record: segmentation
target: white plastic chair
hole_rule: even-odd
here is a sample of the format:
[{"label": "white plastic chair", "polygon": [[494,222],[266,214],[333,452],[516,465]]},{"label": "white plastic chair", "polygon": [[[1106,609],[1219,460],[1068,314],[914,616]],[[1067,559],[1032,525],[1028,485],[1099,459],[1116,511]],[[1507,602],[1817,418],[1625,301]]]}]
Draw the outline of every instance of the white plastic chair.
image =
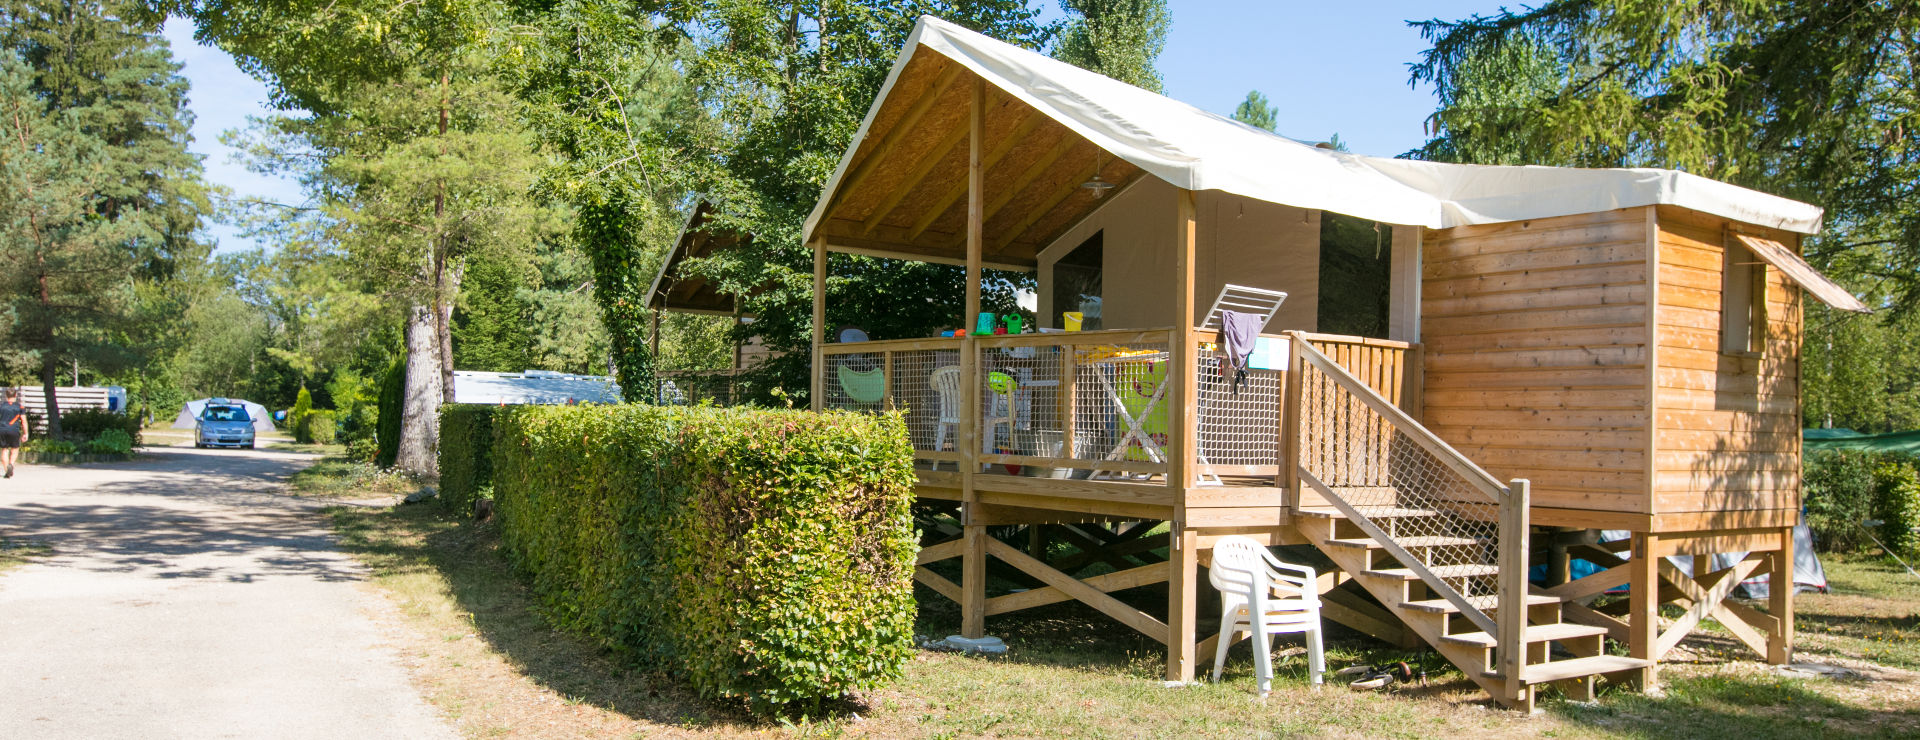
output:
[{"label": "white plastic chair", "polygon": [[1264,546],[1249,538],[1238,535],[1222,537],[1215,545],[1209,572],[1211,582],[1221,593],[1222,615],[1211,680],[1218,682],[1222,675],[1227,651],[1241,630],[1251,631],[1259,691],[1263,696],[1270,691],[1273,674],[1269,634],[1303,632],[1307,643],[1311,681],[1316,687],[1321,685],[1325,666],[1316,575],[1312,568],[1280,562]]},{"label": "white plastic chair", "polygon": [[[929,382],[938,397],[938,410],[935,446],[935,451],[945,451],[950,428],[956,440],[957,449],[958,428],[961,418],[960,412],[962,405],[960,373],[961,369],[957,366],[948,366],[935,369],[929,376]],[[934,461],[932,469],[937,470],[940,462]]]}]

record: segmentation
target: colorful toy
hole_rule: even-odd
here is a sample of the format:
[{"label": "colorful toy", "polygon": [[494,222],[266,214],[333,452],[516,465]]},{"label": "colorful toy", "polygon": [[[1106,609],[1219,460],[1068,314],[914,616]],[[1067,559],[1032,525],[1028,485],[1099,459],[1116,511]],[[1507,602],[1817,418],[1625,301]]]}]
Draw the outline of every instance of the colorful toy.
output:
[{"label": "colorful toy", "polygon": [[1010,314],[1000,318],[1004,326],[1006,334],[1018,334],[1022,333],[1023,325],[1023,317],[1017,314]]},{"label": "colorful toy", "polygon": [[978,315],[975,332],[976,335],[987,335],[991,333],[995,323],[995,314],[991,312],[982,312]]}]

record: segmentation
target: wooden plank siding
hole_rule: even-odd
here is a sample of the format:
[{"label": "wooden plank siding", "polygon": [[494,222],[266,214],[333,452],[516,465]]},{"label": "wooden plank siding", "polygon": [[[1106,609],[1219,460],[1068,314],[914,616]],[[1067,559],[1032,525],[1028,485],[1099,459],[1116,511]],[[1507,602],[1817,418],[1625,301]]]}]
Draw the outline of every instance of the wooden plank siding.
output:
[{"label": "wooden plank siding", "polygon": [[1798,249],[1799,235],[1726,220],[1677,207],[1658,207],[1657,365],[1652,380],[1657,398],[1652,485],[1654,508],[1659,514],[1753,511],[1798,511],[1801,481],[1801,442],[1799,350],[1802,339],[1802,290],[1779,271],[1768,267],[1765,281],[1767,321],[1765,340],[1757,357],[1728,354],[1721,352],[1721,303],[1725,246],[1731,229],[1761,235]]},{"label": "wooden plank siding", "polygon": [[1421,335],[1425,347],[1423,422],[1445,440],[1500,479],[1529,478],[1536,524],[1555,525],[1550,509],[1592,510],[1646,515],[1653,513],[1649,492],[1649,279],[1650,212],[1643,207],[1589,214],[1430,231],[1423,241]]}]

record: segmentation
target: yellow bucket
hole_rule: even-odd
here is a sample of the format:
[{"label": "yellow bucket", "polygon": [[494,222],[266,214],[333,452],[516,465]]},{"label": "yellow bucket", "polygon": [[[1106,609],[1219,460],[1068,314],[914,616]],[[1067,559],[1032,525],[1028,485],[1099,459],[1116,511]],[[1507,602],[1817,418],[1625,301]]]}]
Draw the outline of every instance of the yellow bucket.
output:
[{"label": "yellow bucket", "polygon": [[1083,312],[1063,312],[1062,316],[1063,320],[1063,330],[1071,332],[1076,332],[1081,330],[1083,319]]}]

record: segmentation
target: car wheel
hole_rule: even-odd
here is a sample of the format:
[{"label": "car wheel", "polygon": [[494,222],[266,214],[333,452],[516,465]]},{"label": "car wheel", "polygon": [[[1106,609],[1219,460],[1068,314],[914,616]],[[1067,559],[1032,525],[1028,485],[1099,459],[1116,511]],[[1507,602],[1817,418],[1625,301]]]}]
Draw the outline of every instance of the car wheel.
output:
[{"label": "car wheel", "polygon": [[255,449],[255,443],[250,442],[245,445],[245,448],[251,450]]}]

